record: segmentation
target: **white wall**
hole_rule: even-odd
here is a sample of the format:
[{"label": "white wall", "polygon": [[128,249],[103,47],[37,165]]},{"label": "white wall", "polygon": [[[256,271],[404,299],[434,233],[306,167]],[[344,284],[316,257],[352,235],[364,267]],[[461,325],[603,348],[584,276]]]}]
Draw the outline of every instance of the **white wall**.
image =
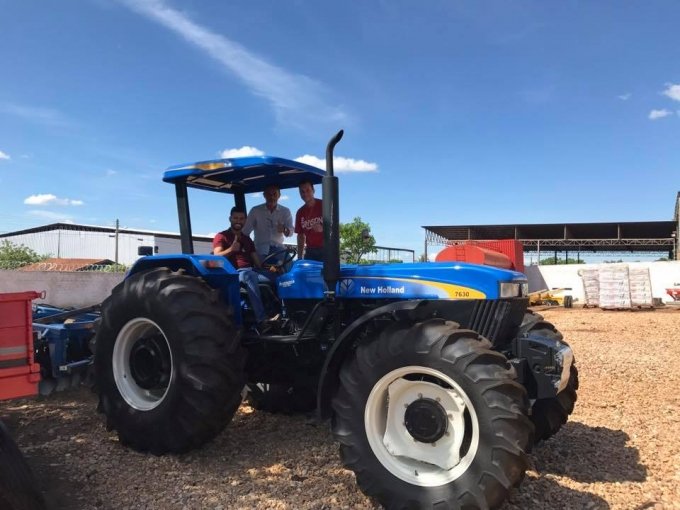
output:
[{"label": "white wall", "polygon": [[60,307],[84,307],[100,303],[110,294],[112,289],[123,280],[124,273],[82,272],[28,271],[14,271],[0,270],[0,293],[34,291],[46,291],[45,299],[37,299],[34,303],[47,303]]},{"label": "white wall", "polygon": [[[561,288],[572,288],[571,293],[579,303],[584,303],[584,292],[581,278],[578,274],[578,269],[589,268],[597,268],[606,264],[570,264],[568,265],[559,265],[527,266],[524,271],[528,278],[530,292],[546,289]],[[665,302],[669,302],[673,299],[666,294],[666,287],[680,287],[680,261],[671,261],[667,262],[634,262],[628,263],[628,267],[649,267],[653,297],[660,298]]]}]

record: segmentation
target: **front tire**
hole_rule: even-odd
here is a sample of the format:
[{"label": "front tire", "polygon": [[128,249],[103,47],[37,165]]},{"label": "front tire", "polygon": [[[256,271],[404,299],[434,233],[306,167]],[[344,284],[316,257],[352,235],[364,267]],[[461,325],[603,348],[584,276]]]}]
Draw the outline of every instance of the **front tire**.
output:
[{"label": "front tire", "polygon": [[387,508],[495,508],[502,504],[511,488],[521,482],[527,466],[526,452],[532,441],[533,428],[527,416],[528,402],[525,389],[515,381],[515,372],[502,354],[490,350],[490,343],[472,331],[459,329],[457,323],[432,318],[416,324],[396,323],[389,326],[373,341],[358,346],[354,356],[341,368],[339,389],[333,401],[333,434],[341,444],[341,457],[345,466],[355,472],[358,484],[364,493],[377,499]]},{"label": "front tire", "polygon": [[[555,435],[568,420],[569,416],[573,413],[577,399],[577,391],[579,387],[578,369],[573,363],[570,369],[570,376],[566,387],[554,397],[535,400],[532,406],[531,419],[535,426],[535,441],[544,441]],[[562,335],[553,324],[547,321],[539,314],[528,312],[524,318],[521,328],[529,339],[537,339],[546,338],[566,344]]]},{"label": "front tire", "polygon": [[122,443],[140,451],[150,451],[155,454],[186,452],[203,444],[218,435],[232,418],[240,403],[244,379],[245,354],[240,345],[240,334],[231,321],[229,308],[219,299],[218,293],[200,279],[160,268],[133,275],[117,286],[102,305],[102,319],[95,342],[95,378],[100,401],[99,410],[106,415],[107,428],[116,430]]}]

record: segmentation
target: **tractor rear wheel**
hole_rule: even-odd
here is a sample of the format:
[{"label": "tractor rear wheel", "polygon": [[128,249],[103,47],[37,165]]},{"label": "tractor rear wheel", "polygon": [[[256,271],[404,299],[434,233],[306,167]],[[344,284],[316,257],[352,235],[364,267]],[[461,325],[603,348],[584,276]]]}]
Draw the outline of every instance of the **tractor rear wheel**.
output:
[{"label": "tractor rear wheel", "polygon": [[240,345],[240,334],[233,324],[228,307],[220,300],[218,292],[210,288],[202,279],[160,268],[133,275],[117,286],[102,305],[102,318],[95,341],[95,385],[99,394],[99,410],[105,414],[107,427],[117,431],[121,442],[139,451],[149,451],[155,454],[186,452],[203,444],[218,435],[232,418],[240,403],[244,379],[245,352]]},{"label": "tractor rear wheel", "polygon": [[16,444],[1,421],[0,423],[0,507],[4,510],[45,510],[45,503],[42,495],[38,490],[30,469]]},{"label": "tractor rear wheel", "polygon": [[533,427],[528,417],[528,401],[525,388],[517,382],[515,372],[503,355],[490,349],[491,343],[472,331],[460,329],[457,323],[432,318],[415,324],[400,322],[389,325],[373,340],[358,346],[354,355],[341,369],[339,388],[333,400],[333,434],[340,443],[341,458],[345,466],[355,472],[358,484],[364,493],[375,498],[387,508],[496,508],[502,504],[511,488],[522,481],[527,467],[526,452],[532,441]]},{"label": "tractor rear wheel", "polygon": [[[577,391],[579,386],[578,369],[573,363],[570,369],[570,376],[566,387],[554,397],[535,400],[532,407],[531,418],[535,426],[535,437],[536,441],[546,440],[555,435],[566,422],[573,411],[577,400]],[[552,323],[545,321],[541,315],[529,312],[525,316],[521,330],[530,339],[547,338],[565,343],[561,334]]]}]

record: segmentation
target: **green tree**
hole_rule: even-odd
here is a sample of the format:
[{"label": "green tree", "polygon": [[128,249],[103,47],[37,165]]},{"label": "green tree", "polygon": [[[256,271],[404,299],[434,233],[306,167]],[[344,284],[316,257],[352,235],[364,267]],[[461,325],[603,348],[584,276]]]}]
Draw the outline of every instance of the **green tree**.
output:
[{"label": "green tree", "polygon": [[418,261],[419,262],[428,262],[428,259],[424,252],[419,256]]},{"label": "green tree", "polygon": [[377,252],[375,245],[375,238],[370,233],[370,227],[368,223],[362,221],[360,217],[355,217],[351,223],[340,224],[340,250],[343,257],[347,263],[354,264],[360,263],[362,256],[369,253],[373,253]]},{"label": "green tree", "polygon": [[15,269],[32,263],[39,262],[47,257],[38,255],[34,250],[23,245],[18,245],[4,239],[0,245],[0,269]]}]

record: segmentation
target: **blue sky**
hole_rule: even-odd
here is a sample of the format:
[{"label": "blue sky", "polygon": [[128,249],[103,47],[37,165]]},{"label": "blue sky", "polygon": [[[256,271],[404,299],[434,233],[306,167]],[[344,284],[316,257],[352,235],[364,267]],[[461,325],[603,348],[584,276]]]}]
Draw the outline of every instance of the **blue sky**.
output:
[{"label": "blue sky", "polygon": [[[512,1],[388,1],[348,2],[314,1],[104,0],[0,1],[0,233],[60,221],[111,226],[117,217],[126,228],[178,231],[173,188],[160,180],[165,167],[237,153],[260,153],[321,162],[328,138],[341,127],[346,134],[336,151],[341,187],[341,222],[359,216],[370,223],[378,244],[423,251],[423,225],[670,220],[680,183],[680,46],[677,35],[680,4],[674,1],[640,2]],[[214,233],[225,227],[231,198],[198,192],[190,195],[194,233]],[[289,190],[282,203],[294,211],[302,204],[296,190]]]}]

